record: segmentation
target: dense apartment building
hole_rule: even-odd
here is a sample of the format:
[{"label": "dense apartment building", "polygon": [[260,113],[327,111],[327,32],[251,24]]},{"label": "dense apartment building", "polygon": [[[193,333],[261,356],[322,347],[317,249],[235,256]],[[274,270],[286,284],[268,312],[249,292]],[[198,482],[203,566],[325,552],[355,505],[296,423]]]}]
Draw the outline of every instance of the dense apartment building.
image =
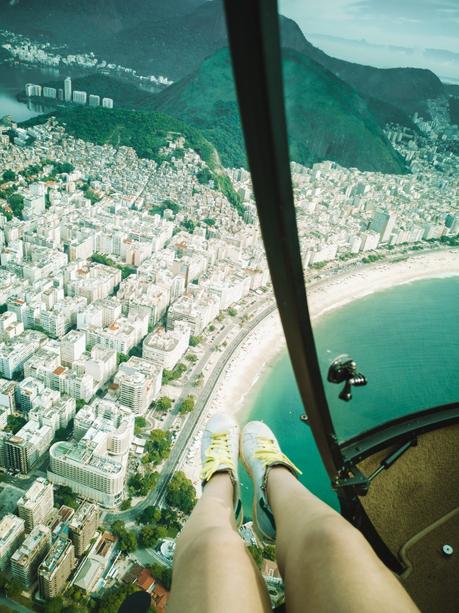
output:
[{"label": "dense apartment building", "polygon": [[75,548],[75,556],[80,557],[86,550],[97,529],[99,521],[99,507],[95,504],[85,500],[76,511],[69,523],[69,536]]},{"label": "dense apartment building", "polygon": [[105,434],[101,433],[94,441],[83,440],[77,443],[63,441],[52,445],[49,452],[50,458],[50,465],[48,471],[48,479],[55,484],[69,486],[77,494],[99,503],[102,507],[111,508],[115,507],[123,500],[124,482],[126,471],[126,463],[113,460],[107,457],[104,448],[106,441]]},{"label": "dense apartment building", "polygon": [[163,369],[159,366],[147,360],[134,356],[132,356],[128,361],[121,364],[115,376],[114,381],[115,386],[118,386],[118,399],[121,404],[130,408],[136,414],[143,414],[154,400],[158,397],[162,382],[162,377]]},{"label": "dense apartment building", "polygon": [[0,570],[3,571],[9,567],[10,559],[12,554],[20,545],[24,538],[24,520],[12,514],[8,513],[0,520]]},{"label": "dense apartment building", "polygon": [[35,527],[41,524],[46,524],[48,518],[53,508],[54,500],[53,485],[44,478],[38,477],[24,495],[19,499],[17,504],[19,517],[23,519],[25,523],[25,529],[29,532]]},{"label": "dense apartment building", "polygon": [[156,331],[150,334],[144,339],[143,344],[142,354],[144,358],[158,365],[164,369],[172,370],[188,349],[190,336],[190,329],[188,325],[177,322],[173,330],[165,331]]},{"label": "dense apartment building", "polygon": [[51,546],[51,532],[49,528],[43,525],[36,525],[33,529],[26,537],[23,543],[13,554],[11,558],[11,574],[13,578],[19,582],[24,589],[30,588],[37,576],[37,571],[40,564],[46,556]]},{"label": "dense apartment building", "polygon": [[41,596],[47,600],[56,597],[65,587],[67,580],[71,573],[75,562],[74,547],[71,541],[62,533],[52,545],[47,555],[38,567],[38,576],[40,592]]},{"label": "dense apartment building", "polygon": [[43,423],[38,415],[38,421],[30,420],[15,434],[3,433],[0,442],[2,449],[1,455],[5,466],[19,471],[23,474],[27,474],[48,449],[54,437],[54,428],[47,424]]}]

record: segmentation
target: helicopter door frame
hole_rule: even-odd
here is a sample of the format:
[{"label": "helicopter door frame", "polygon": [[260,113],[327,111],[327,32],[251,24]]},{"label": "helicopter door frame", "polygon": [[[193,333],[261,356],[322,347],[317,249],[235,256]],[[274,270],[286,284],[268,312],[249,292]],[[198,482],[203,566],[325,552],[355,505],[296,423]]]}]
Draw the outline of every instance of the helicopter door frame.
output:
[{"label": "helicopter door frame", "polygon": [[335,482],[343,463],[324,390],[309,314],[296,220],[290,169],[282,74],[278,8],[276,0],[225,0],[225,11],[235,84],[259,221],[274,292],[282,323],[288,350],[303,404],[307,409],[307,422],[311,428],[323,462],[331,481]]}]

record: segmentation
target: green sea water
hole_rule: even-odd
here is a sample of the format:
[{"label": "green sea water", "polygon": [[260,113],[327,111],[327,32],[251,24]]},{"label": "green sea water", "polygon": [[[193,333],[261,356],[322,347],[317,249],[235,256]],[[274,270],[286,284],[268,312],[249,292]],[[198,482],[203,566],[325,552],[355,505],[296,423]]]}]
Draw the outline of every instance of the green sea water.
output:
[{"label": "green sea water", "polygon": [[[325,378],[331,360],[342,353],[348,353],[356,360],[358,368],[368,379],[368,386],[353,390],[353,399],[348,403],[338,400],[339,386],[325,382],[325,389],[336,431],[340,439],[346,439],[381,423],[415,411],[459,400],[459,277],[444,278],[418,281],[375,293],[344,306],[321,317],[314,327],[315,339],[322,373]],[[330,486],[309,428],[299,420],[303,409],[288,355],[286,350],[267,370],[254,389],[241,422],[256,419],[263,420],[273,429],[286,453],[303,472],[301,481],[322,499],[337,508],[336,497]],[[246,518],[251,516],[251,484],[245,474],[242,479],[242,491]]]}]

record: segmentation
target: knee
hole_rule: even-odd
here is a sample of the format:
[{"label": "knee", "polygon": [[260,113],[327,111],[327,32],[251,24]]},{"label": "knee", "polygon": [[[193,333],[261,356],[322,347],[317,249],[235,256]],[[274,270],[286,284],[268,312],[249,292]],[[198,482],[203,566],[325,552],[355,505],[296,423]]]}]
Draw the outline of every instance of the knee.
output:
[{"label": "knee", "polygon": [[192,558],[205,556],[213,552],[220,552],[228,551],[229,548],[233,549],[243,547],[243,542],[237,533],[229,527],[212,526],[195,533],[190,537],[186,533],[182,533],[177,540],[176,551],[176,555],[185,556]]},{"label": "knee", "polygon": [[305,532],[304,536],[303,545],[308,547],[313,551],[319,551],[331,553],[343,551],[343,547],[347,549],[367,545],[366,541],[361,533],[342,517],[337,515],[315,519]]}]

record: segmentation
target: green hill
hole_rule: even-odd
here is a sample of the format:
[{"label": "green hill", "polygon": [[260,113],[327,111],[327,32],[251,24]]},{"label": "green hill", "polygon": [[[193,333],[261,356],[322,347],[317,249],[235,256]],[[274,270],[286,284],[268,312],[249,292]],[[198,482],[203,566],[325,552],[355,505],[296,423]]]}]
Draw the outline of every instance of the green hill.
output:
[{"label": "green hill", "polygon": [[[180,135],[185,137],[185,146],[197,152],[210,169],[205,174],[206,182],[212,179],[217,187],[228,199],[240,214],[244,214],[244,208],[229,179],[221,165],[219,156],[214,146],[196,129],[175,118],[157,112],[116,109],[83,107],[58,110],[46,115],[37,116],[22,123],[21,128],[45,123],[52,116],[65,126],[66,132],[74,137],[100,145],[127,146],[133,147],[139,156],[161,163],[169,158],[160,150],[167,145],[171,135]],[[179,152],[174,152],[174,156],[178,156]]]},{"label": "green hill", "polygon": [[129,110],[125,109],[112,109],[84,107],[78,107],[53,111],[48,114],[35,117],[23,122],[20,126],[25,127],[45,123],[51,115],[66,127],[66,132],[75,137],[97,144],[110,144],[116,146],[132,146],[139,156],[161,162],[165,158],[160,152],[161,148],[167,145],[170,134],[179,134],[184,136],[186,140],[186,146],[195,150],[212,169],[219,167],[219,160],[218,155],[213,146],[195,129],[190,127],[176,118],[155,112]]},{"label": "green hill", "polygon": [[[370,111],[367,104],[352,88],[302,53],[289,49],[283,49],[283,63],[285,94],[291,159],[307,166],[325,160],[332,160],[346,167],[355,167],[361,170],[394,173],[406,172],[404,161],[386,139],[375,116]],[[225,166],[247,166],[228,48],[219,50],[203,62],[197,71],[174,84],[156,96],[155,110],[175,116],[200,129],[204,136],[215,145]]]}]

